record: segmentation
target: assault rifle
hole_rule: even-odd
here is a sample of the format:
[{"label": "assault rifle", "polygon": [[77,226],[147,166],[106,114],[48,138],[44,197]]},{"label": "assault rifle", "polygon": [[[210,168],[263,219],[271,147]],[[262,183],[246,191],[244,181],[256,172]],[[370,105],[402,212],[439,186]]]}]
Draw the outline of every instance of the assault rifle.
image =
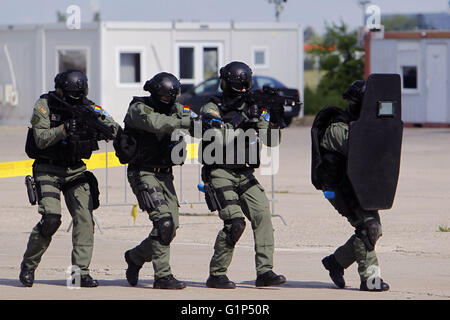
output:
[{"label": "assault rifle", "polygon": [[[261,109],[265,109],[269,112],[270,118],[270,122],[274,123],[281,129],[287,126],[284,120],[284,105],[295,106],[296,102],[293,98],[287,97],[281,95],[280,89],[275,89],[265,85],[262,90],[252,91],[245,94],[244,98],[249,106],[256,105]],[[257,122],[260,120],[256,117],[249,120],[252,122]]]},{"label": "assault rifle", "polygon": [[80,121],[80,131],[84,131],[90,136],[94,138],[98,141],[103,140],[110,140],[114,139],[114,130],[112,126],[109,126],[101,121],[100,119],[105,119],[105,115],[95,111],[92,107],[86,104],[72,105],[62,99],[53,93],[48,94],[54,99],[58,101],[64,108],[59,108],[60,111],[70,113],[71,117]]}]

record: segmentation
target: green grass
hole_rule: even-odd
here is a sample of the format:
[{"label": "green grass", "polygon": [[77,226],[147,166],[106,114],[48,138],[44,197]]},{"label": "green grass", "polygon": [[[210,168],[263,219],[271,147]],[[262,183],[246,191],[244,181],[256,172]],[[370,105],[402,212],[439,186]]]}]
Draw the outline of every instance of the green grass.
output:
[{"label": "green grass", "polygon": [[441,224],[438,228],[438,232],[450,232],[450,227],[446,226],[441,226]]}]

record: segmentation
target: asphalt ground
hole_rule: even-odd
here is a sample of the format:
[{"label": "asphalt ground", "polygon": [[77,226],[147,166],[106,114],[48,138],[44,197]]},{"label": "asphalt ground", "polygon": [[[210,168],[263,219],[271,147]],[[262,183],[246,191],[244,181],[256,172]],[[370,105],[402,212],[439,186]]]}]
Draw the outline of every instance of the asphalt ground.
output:
[{"label": "asphalt ground", "polygon": [[[228,275],[238,286],[233,290],[210,289],[205,286],[215,237],[222,224],[217,214],[211,214],[204,204],[188,204],[197,201],[198,166],[191,164],[184,165],[181,178],[179,168],[175,170],[175,182],[180,199],[180,182],[182,177],[182,198],[187,204],[181,206],[180,226],[171,248],[171,265],[175,277],[186,282],[187,289],[174,291],[153,289],[153,270],[150,262],[141,271],[138,287],[130,287],[125,278],[126,265],[122,255],[126,250],[135,246],[149,234],[151,227],[147,214],[139,212],[134,223],[130,213],[135,199],[125,181],[123,167],[109,168],[106,193],[106,169],[93,170],[99,180],[102,206],[94,213],[101,230],[96,227],[94,254],[91,266],[91,274],[101,285],[96,288],[69,289],[66,285],[67,269],[70,265],[71,243],[71,232],[66,232],[72,219],[63,203],[63,223],[55,235],[36,272],[36,281],[32,288],[24,288],[18,279],[19,267],[31,229],[40,219],[36,208],[28,203],[23,177],[0,178],[1,219],[0,230],[0,300],[176,300],[214,301],[243,300],[272,301],[307,300],[450,300],[450,232],[439,231],[450,226],[450,129],[424,128],[405,128],[400,176],[395,202],[392,209],[380,212],[384,232],[376,248],[383,278],[391,287],[391,291],[380,293],[360,292],[356,263],[345,271],[346,289],[338,289],[331,281],[320,260],[346,241],[354,232],[348,221],[335,211],[319,191],[315,190],[310,181],[310,123],[297,123],[283,131],[279,170],[274,177],[275,215],[272,220],[275,232],[275,272],[285,275],[288,281],[281,286],[262,288],[254,287],[255,277],[253,239],[251,228],[246,229],[236,248]],[[14,127],[2,126],[0,130],[0,162],[26,160],[24,148],[27,127]],[[270,198],[272,194],[271,176],[256,175]]]}]

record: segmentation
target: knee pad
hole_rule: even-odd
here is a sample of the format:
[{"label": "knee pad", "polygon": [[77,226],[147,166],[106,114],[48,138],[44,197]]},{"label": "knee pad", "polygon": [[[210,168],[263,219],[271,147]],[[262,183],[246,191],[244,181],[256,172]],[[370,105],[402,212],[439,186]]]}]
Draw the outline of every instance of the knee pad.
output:
[{"label": "knee pad", "polygon": [[236,218],[232,219],[223,221],[225,225],[231,225],[231,227],[230,228],[224,227],[223,231],[225,232],[226,236],[226,240],[229,245],[233,247],[234,247],[242,235],[245,229],[246,223],[244,218]]},{"label": "knee pad", "polygon": [[159,235],[159,240],[161,244],[165,245],[169,245],[175,236],[175,226],[172,218],[170,217],[165,217],[160,219],[157,223],[157,227]]},{"label": "knee pad", "polygon": [[375,219],[371,219],[362,225],[362,227],[356,229],[356,236],[363,241],[363,242],[365,246],[368,251],[372,251],[375,249],[375,245],[379,237],[380,223],[376,220]]},{"label": "knee pad", "polygon": [[61,215],[57,214],[44,214],[40,223],[41,223],[40,231],[43,236],[47,238],[53,236],[56,232],[61,224]]}]

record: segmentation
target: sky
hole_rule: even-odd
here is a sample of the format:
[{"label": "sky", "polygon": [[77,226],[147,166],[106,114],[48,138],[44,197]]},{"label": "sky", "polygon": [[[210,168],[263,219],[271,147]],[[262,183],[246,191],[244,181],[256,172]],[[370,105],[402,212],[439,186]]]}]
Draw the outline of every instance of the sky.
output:
[{"label": "sky", "polygon": [[[93,12],[100,10],[102,21],[181,21],[222,22],[275,22],[275,5],[267,0],[1,0],[2,6],[0,13],[0,25],[11,24],[47,23],[56,22],[56,11],[65,12],[69,5],[78,5],[81,10],[81,23],[92,21]],[[280,17],[280,21],[298,23],[304,27],[309,26],[321,34],[325,29],[325,21],[338,23],[342,20],[352,28],[356,28],[362,24],[363,14],[358,0],[287,0]],[[449,12],[450,0],[372,0],[371,3],[380,6],[381,14],[407,13]]]}]

